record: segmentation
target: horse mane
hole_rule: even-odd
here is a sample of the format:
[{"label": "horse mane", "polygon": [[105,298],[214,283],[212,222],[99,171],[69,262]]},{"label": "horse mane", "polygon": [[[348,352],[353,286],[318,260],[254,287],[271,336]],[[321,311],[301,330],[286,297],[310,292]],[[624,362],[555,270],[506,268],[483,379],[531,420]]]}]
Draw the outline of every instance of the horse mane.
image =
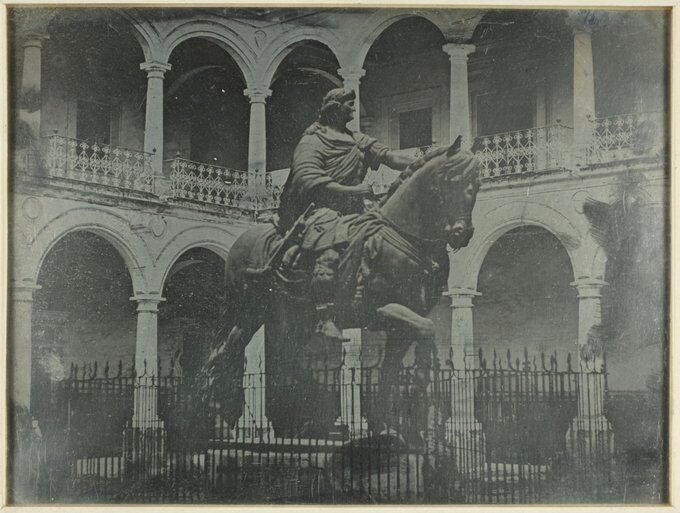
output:
[{"label": "horse mane", "polygon": [[[449,156],[441,166],[433,171],[433,175],[436,179],[437,185],[440,180],[445,179],[452,182],[459,181],[465,183],[479,179],[479,171],[477,158],[473,153],[468,150],[457,150],[453,155]],[[446,146],[442,146],[430,151],[413,161],[395,180],[390,186],[386,194],[379,203],[382,205],[405,183],[412,177],[425,167],[428,162],[446,153],[450,148]],[[451,177],[450,175],[453,170],[457,171]]]}]

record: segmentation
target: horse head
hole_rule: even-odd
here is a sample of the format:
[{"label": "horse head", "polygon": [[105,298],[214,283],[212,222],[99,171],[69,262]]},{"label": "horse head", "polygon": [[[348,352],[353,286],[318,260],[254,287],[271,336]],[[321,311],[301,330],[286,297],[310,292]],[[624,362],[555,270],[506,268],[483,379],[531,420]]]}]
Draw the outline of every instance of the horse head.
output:
[{"label": "horse head", "polygon": [[382,214],[401,231],[416,239],[434,240],[445,242],[454,250],[467,246],[473,234],[472,212],[480,185],[478,161],[474,154],[466,150],[459,150],[458,143],[431,151],[411,164],[391,196],[387,198],[381,208]]}]

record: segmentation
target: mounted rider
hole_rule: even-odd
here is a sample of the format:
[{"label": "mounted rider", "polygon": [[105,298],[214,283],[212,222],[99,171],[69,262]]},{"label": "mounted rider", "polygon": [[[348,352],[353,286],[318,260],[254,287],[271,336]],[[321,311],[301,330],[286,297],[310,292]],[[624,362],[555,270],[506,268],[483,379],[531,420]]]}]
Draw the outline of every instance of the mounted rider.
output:
[{"label": "mounted rider", "polygon": [[[332,221],[337,215],[358,214],[365,212],[364,198],[372,196],[372,186],[363,182],[369,168],[377,169],[381,163],[401,172],[415,159],[408,156],[397,154],[373,138],[359,132],[352,132],[346,126],[355,116],[355,91],[339,87],[328,92],[323,100],[318,119],[305,131],[294,152],[291,170],[281,195],[278,226],[280,233],[291,233],[294,226],[313,203],[312,216]],[[320,320],[316,331],[329,338],[342,338],[342,333],[334,323],[333,303],[335,276],[340,255],[335,248],[320,246],[321,252],[316,258],[311,280],[311,289]],[[301,239],[287,253],[282,263],[287,266],[300,250]]]}]

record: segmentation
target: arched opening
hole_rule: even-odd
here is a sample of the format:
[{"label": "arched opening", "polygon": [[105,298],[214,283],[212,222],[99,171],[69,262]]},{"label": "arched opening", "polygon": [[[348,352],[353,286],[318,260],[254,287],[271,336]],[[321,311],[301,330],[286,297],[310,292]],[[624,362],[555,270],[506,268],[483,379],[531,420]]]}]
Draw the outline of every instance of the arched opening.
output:
[{"label": "arched opening", "polygon": [[124,260],[114,246],[99,235],[77,230],[66,235],[53,246],[45,257],[39,273],[37,282],[42,288],[36,292],[34,298],[32,330],[33,337],[32,358],[32,402],[37,413],[47,411],[52,387],[58,382],[71,376],[72,371],[78,366],[77,378],[102,377],[108,366],[113,376],[121,364],[124,376],[131,376],[136,344],[136,304],[129,299],[133,296],[132,281]]},{"label": "arched opening", "polygon": [[566,14],[559,12],[523,10],[500,10],[489,12],[482,18],[473,35],[471,42],[475,47],[475,52],[470,56],[468,64],[473,135],[480,136],[522,130],[561,122],[571,127],[573,96],[572,91],[573,61],[573,35],[565,21]]},{"label": "arched opening", "polygon": [[267,102],[267,169],[273,170],[289,168],[294,149],[305,129],[317,119],[319,107],[324,96],[330,89],[343,85],[337,74],[338,62],[332,51],[324,45],[315,41],[304,41],[296,46],[281,62],[272,81],[272,96]]},{"label": "arched opening", "polygon": [[513,366],[517,357],[522,360],[525,347],[531,360],[535,356],[540,369],[540,354],[545,352],[547,365],[549,355],[557,352],[558,364],[565,368],[567,353],[572,353],[574,368],[578,368],[576,345],[578,337],[578,302],[576,290],[569,284],[574,280],[570,258],[562,244],[553,234],[542,228],[534,226],[522,226],[509,231],[496,241],[487,254],[479,272],[477,290],[483,295],[476,299],[473,314],[475,348],[483,350],[489,366],[492,362],[493,352],[495,349],[506,367],[507,350],[513,354]]},{"label": "arched opening", "polygon": [[366,112],[360,121],[362,131],[377,138],[395,149],[403,149],[427,146],[445,140],[444,130],[448,130],[449,76],[448,56],[441,50],[445,40],[440,30],[429,21],[419,17],[409,17],[396,22],[387,28],[375,41],[368,52],[364,64],[366,74],[361,83],[361,100]]},{"label": "arched opening", "polygon": [[246,87],[242,73],[238,65],[226,51],[212,41],[198,38],[193,38],[180,43],[173,51],[169,59],[172,69],[165,74],[164,127],[164,145],[166,158],[173,158],[178,154],[193,161],[242,170],[247,168],[249,110],[249,103],[243,92]]},{"label": "arched opening", "polygon": [[225,264],[223,259],[211,250],[201,247],[196,247],[185,252],[178,258],[169,271],[164,287],[163,294],[166,300],[159,306],[159,358],[164,373],[169,372],[190,380],[198,376],[201,368],[207,359],[220,322],[225,299]]},{"label": "arched opening", "polygon": [[106,9],[62,9],[48,26],[49,39],[43,44],[42,71],[42,101],[41,114],[42,134],[51,135],[55,132],[62,136],[75,138],[88,144],[108,145],[127,148],[138,151],[143,149],[145,117],[146,79],[139,66],[145,60],[142,49],[134,36],[133,27],[119,16]]}]

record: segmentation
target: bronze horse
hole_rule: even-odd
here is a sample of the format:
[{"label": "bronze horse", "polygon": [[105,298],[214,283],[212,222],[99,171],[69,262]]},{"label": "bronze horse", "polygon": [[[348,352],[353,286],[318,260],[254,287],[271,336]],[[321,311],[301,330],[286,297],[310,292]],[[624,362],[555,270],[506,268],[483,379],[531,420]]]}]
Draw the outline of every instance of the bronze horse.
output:
[{"label": "bronze horse", "polygon": [[[454,146],[435,149],[414,162],[397,181],[376,211],[340,219],[346,224],[349,242],[342,250],[336,299],[337,323],[341,328],[367,327],[387,332],[383,369],[388,374],[398,368],[410,344],[417,342],[416,358],[420,366],[430,365],[434,346],[434,325],[425,317],[440,297],[448,275],[447,245],[454,250],[466,246],[473,234],[471,215],[480,183],[478,165],[473,153],[459,150]],[[326,401],[310,402],[309,395],[294,377],[301,375],[303,344],[313,338],[315,325],[314,304],[308,294],[308,278],[289,286],[278,281],[256,280],[249,271],[262,266],[275,251],[282,238],[271,225],[260,225],[246,232],[234,243],[226,263],[227,290],[231,297],[223,321],[223,327],[205,369],[213,399],[221,405],[226,421],[233,424],[241,414],[242,392],[240,388],[243,374],[245,347],[262,324],[266,324],[267,414],[277,431],[295,432],[289,420],[294,413],[305,409],[317,416]],[[272,401],[277,389],[288,389],[283,401]]]}]

